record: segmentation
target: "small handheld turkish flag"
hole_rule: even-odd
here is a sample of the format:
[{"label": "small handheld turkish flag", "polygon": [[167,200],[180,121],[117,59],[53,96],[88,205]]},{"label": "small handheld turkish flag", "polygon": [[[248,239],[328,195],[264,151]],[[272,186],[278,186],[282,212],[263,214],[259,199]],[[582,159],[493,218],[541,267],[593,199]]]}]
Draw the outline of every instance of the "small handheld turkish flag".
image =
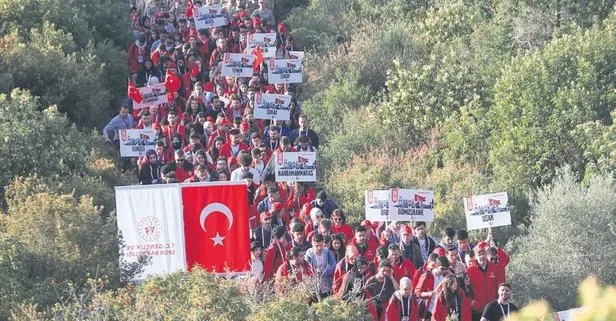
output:
[{"label": "small handheld turkish flag", "polygon": [[185,13],[187,19],[189,19],[193,17],[193,12],[195,8],[193,3],[192,0],[188,0]]},{"label": "small handheld turkish flag", "polygon": [[128,83],[128,95],[133,101],[137,103],[141,103],[143,100],[142,96],[140,92],[129,78]]},{"label": "small handheld turkish flag", "polygon": [[235,185],[191,186],[182,187],[182,196],[185,239],[186,259],[189,269],[197,265],[209,271],[218,273],[227,272],[245,272],[250,270],[250,250],[249,227],[248,198],[245,184],[233,184]]},{"label": "small handheld turkish flag", "polygon": [[263,53],[261,48],[257,45],[253,50],[252,53],[255,57],[255,59],[253,63],[253,69],[254,71],[258,71],[260,67],[260,66],[263,62]]},{"label": "small handheld turkish flag", "polygon": [[181,81],[179,77],[174,72],[169,69],[167,69],[165,80],[165,86],[168,90],[169,93],[174,93],[178,91],[180,89],[181,85]]}]

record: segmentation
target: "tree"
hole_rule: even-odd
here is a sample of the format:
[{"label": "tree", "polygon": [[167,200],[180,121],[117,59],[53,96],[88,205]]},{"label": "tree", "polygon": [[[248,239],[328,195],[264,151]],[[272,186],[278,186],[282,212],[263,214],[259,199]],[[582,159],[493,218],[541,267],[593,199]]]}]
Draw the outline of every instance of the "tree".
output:
[{"label": "tree", "polygon": [[511,186],[523,184],[538,186],[550,181],[556,168],[569,163],[578,173],[583,170],[586,161],[581,148],[575,142],[572,132],[576,126],[589,121],[611,122],[610,111],[616,100],[614,93],[616,63],[611,58],[616,52],[616,42],[612,32],[596,28],[588,31],[579,30],[572,35],[567,35],[552,41],[540,52],[523,54],[506,67],[502,76],[494,88],[494,106],[487,114],[488,123],[492,126],[490,142],[490,161],[494,166],[494,174],[500,177]]},{"label": "tree", "polygon": [[596,250],[605,248],[605,244],[610,244],[616,235],[616,200],[611,196],[616,192],[616,188],[610,176],[598,176],[590,179],[587,186],[581,184],[570,168],[559,171],[553,183],[540,188],[531,203],[532,213],[530,226],[525,234],[513,240],[509,246],[512,260],[508,268],[508,278],[514,287],[513,291],[522,304],[531,300],[544,299],[548,301],[558,310],[564,310],[575,307],[576,299],[575,285],[581,283],[591,272],[602,282],[611,283],[616,282],[616,272],[606,262],[616,261],[616,252],[608,250]]}]

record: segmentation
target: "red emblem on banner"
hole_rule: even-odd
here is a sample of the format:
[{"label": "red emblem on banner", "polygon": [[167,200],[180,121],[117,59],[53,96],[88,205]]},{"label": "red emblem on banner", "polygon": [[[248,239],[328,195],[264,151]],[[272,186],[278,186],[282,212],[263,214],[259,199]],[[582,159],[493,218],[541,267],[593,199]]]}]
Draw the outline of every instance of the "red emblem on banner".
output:
[{"label": "red emblem on banner", "polygon": [[467,198],[466,199],[466,206],[468,211],[472,211],[474,207],[472,196],[471,196]]},{"label": "red emblem on banner", "polygon": [[298,163],[303,164],[307,164],[309,161],[309,159],[301,156],[298,156]]},{"label": "red emblem on banner", "polygon": [[424,202],[426,201],[426,197],[418,194],[415,194],[414,197],[414,201],[417,202]]},{"label": "red emblem on banner", "polygon": [[241,57],[241,61],[242,63],[246,63],[250,60],[249,59],[245,57]]},{"label": "red emblem on banner", "polygon": [[283,158],[283,154],[284,153],[281,152],[277,153],[277,161],[279,165],[282,165],[283,164],[284,156]]},{"label": "red emblem on banner", "polygon": [[500,200],[494,199],[490,199],[488,200],[489,206],[500,206],[501,202]]},{"label": "red emblem on banner", "polygon": [[264,43],[270,43],[271,41],[272,40],[268,37],[264,37],[263,40]]},{"label": "red emblem on banner", "polygon": [[284,104],[284,100],[277,98],[276,97],[275,102],[277,105],[281,105]]},{"label": "red emblem on banner", "polygon": [[270,70],[275,70],[275,62],[274,58],[269,58],[269,62],[268,63],[270,67]]},{"label": "red emblem on banner", "polygon": [[226,63],[228,64],[230,60],[230,55],[229,53],[225,53],[225,59],[224,57],[225,63]]},{"label": "red emblem on banner", "polygon": [[368,203],[372,204],[374,201],[373,191],[369,190],[371,191],[367,191],[367,199]]},{"label": "red emblem on banner", "polygon": [[391,198],[392,202],[396,203],[398,202],[399,190],[398,188],[395,188],[391,189]]},{"label": "red emblem on banner", "polygon": [[296,65],[291,63],[287,63],[287,68],[295,68]]},{"label": "red emblem on banner", "polygon": [[125,129],[122,129],[121,132],[121,138],[124,143],[127,139],[127,133]]},{"label": "red emblem on banner", "polygon": [[255,98],[257,105],[261,105],[262,101],[262,94],[259,92],[258,91],[255,95]]}]

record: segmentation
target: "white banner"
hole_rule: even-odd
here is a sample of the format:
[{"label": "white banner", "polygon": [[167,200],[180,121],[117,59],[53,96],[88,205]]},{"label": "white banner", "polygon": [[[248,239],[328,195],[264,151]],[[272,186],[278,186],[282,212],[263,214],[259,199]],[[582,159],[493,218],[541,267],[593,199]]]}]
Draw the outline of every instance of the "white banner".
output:
[{"label": "white banner", "polygon": [[276,58],[276,33],[249,33],[247,37],[247,52],[251,52],[257,45],[260,46],[264,58]]},{"label": "white banner", "polygon": [[433,210],[434,206],[434,191],[430,190],[425,190],[403,189],[394,188],[390,190],[389,209],[389,220],[402,221],[434,221],[434,214]]},{"label": "white banner", "polygon": [[289,59],[298,59],[302,60],[305,58],[305,54],[304,51],[288,51],[289,55]]},{"label": "white banner", "polygon": [[381,221],[385,221],[389,220],[389,206],[390,190],[370,190],[365,192],[365,218],[370,221],[374,222]]},{"label": "white banner", "polygon": [[149,107],[153,105],[159,105],[164,104],[169,102],[167,96],[167,89],[164,83],[160,83],[155,85],[147,87],[142,87],[138,88],[143,100],[139,103],[133,101],[133,109],[137,110]]},{"label": "white banner", "polygon": [[135,279],[143,279],[153,275],[164,275],[178,271],[186,270],[183,217],[181,205],[180,185],[175,184],[171,185],[155,185],[120,187],[116,187],[117,225],[124,241],[124,247],[121,251],[122,257],[126,262],[136,262],[139,256],[150,256],[150,264],[145,267],[143,273],[135,277]]},{"label": "white banner", "polygon": [[251,54],[245,54],[225,53],[222,66],[222,70],[221,72],[222,76],[240,77],[244,77],[248,78],[253,76],[253,63],[255,59],[255,56]]},{"label": "white banner", "polygon": [[268,80],[269,84],[288,83],[302,83],[302,76],[303,70],[302,61],[299,59],[276,59],[270,58],[268,61],[269,68],[268,69]]},{"label": "white banner", "polygon": [[265,94],[257,93],[255,95],[255,101],[254,118],[259,119],[274,119],[286,121],[291,119],[290,118],[291,100],[293,96],[287,95],[270,94],[264,93]]},{"label": "white banner", "polygon": [[555,312],[552,314],[554,321],[571,321],[575,320],[575,315],[582,312],[582,308],[574,308],[576,309],[572,309],[564,311]]},{"label": "white banner", "polygon": [[511,225],[511,220],[510,211],[508,205],[508,196],[506,192],[499,193],[487,194],[477,196],[473,196],[470,198],[464,198],[465,210],[467,225],[467,230],[470,230]]},{"label": "white banner", "polygon": [[155,129],[120,129],[120,155],[123,157],[136,157],[145,156],[145,153],[149,150],[155,150]]},{"label": "white banner", "polygon": [[228,24],[228,20],[223,11],[222,4],[207,6],[203,6],[194,11],[198,14],[194,18],[196,30],[204,29],[208,29],[220,26],[224,26]]},{"label": "white banner", "polygon": [[277,182],[313,182],[317,179],[316,156],[316,152],[280,152],[276,153],[275,176]]}]

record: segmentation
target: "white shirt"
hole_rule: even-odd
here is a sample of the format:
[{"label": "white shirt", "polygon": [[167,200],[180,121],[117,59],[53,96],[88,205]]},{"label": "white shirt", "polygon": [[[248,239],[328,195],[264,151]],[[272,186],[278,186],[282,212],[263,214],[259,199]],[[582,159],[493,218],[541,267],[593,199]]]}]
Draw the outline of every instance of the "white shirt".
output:
[{"label": "white shirt", "polygon": [[[243,180],[243,176],[245,172],[240,166],[239,168],[235,169],[231,174],[230,181],[241,181]],[[248,171],[252,173],[253,175],[253,181],[258,184],[260,184],[260,175],[257,171],[257,170],[251,167],[248,167]]]},{"label": "white shirt", "polygon": [[[443,280],[444,278],[443,276],[439,274],[433,273],[434,279],[433,291],[435,292],[438,287]],[[433,296],[430,301],[429,310],[427,311],[433,311],[433,307],[436,300],[435,296]]]}]

